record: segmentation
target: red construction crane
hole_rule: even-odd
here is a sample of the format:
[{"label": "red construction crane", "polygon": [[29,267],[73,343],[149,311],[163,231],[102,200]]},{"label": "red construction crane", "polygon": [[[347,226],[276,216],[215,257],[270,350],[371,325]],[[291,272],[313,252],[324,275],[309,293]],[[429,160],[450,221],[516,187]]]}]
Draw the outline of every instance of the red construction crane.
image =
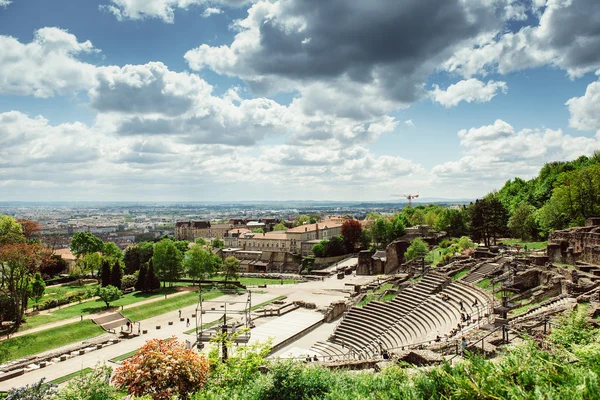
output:
[{"label": "red construction crane", "polygon": [[416,195],[411,194],[407,194],[401,195],[397,194],[393,194],[392,197],[396,197],[405,198],[408,200],[408,205],[412,207],[412,199],[415,199],[419,197],[419,194],[414,194]]}]

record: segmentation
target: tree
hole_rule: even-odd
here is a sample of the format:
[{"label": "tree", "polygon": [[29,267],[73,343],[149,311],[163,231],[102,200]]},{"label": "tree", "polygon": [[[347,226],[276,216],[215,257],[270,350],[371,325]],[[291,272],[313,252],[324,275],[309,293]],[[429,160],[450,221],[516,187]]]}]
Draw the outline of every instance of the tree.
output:
[{"label": "tree", "polygon": [[324,245],[324,257],[334,257],[346,254],[346,248],[344,244],[343,236],[333,236],[329,240],[322,242]]},{"label": "tree", "polygon": [[303,215],[299,215],[295,218],[294,225],[295,227],[310,223],[310,217],[307,215],[305,215],[301,214]]},{"label": "tree", "polygon": [[383,218],[378,218],[372,225],[370,229],[373,237],[374,242],[382,247],[385,247],[391,242],[394,228],[390,220]]},{"label": "tree", "polygon": [[444,208],[440,213],[438,218],[434,226],[438,231],[442,231],[446,232],[449,236],[454,237],[460,237],[468,234],[466,219],[464,211],[460,210],[452,209],[448,208]]},{"label": "tree", "polygon": [[361,249],[367,249],[371,246],[372,238],[371,230],[369,229],[365,229],[361,231],[360,242]]},{"label": "tree", "polygon": [[146,285],[146,281],[147,267],[144,265],[142,265],[139,270],[138,276],[137,280],[135,284],[135,289],[138,291],[145,291]]},{"label": "tree", "polygon": [[172,284],[175,280],[179,278],[182,272],[183,266],[183,255],[172,240],[168,239],[165,239],[155,244],[154,248],[153,263],[159,277],[163,282],[163,287],[166,287],[166,282],[168,281]]},{"label": "tree", "polygon": [[67,262],[58,255],[52,254],[42,259],[41,263],[39,268],[41,273],[52,276],[62,273],[67,270],[68,266]]},{"label": "tree", "polygon": [[187,350],[183,344],[177,341],[175,337],[167,339],[153,339],[146,342],[135,355],[124,361],[122,366],[116,369],[113,382],[117,388],[125,389],[131,394],[137,396],[149,395],[155,400],[167,400],[174,397],[187,399],[189,395],[202,389],[208,380],[209,372],[208,360],[194,350]]},{"label": "tree", "polygon": [[188,276],[195,280],[205,279],[212,276],[216,273],[221,260],[219,257],[204,249],[198,245],[194,245],[186,252],[186,256],[184,262],[184,268]]},{"label": "tree", "polygon": [[280,223],[275,224],[272,229],[274,231],[287,231],[288,228],[287,227],[283,222],[278,222]]},{"label": "tree", "polygon": [[189,249],[189,244],[190,242],[186,240],[180,240],[174,242],[177,249],[183,254]]},{"label": "tree", "polygon": [[21,225],[23,235],[28,242],[40,242],[41,236],[41,230],[39,222],[25,219],[18,219],[16,222]]},{"label": "tree", "polygon": [[262,228],[255,228],[251,230],[253,231],[251,232],[256,233],[261,233],[259,234],[265,233],[264,229]]},{"label": "tree", "polygon": [[508,226],[515,237],[519,237],[523,240],[528,239],[536,239],[538,236],[538,226],[535,217],[536,208],[525,202],[521,202],[515,209],[509,220]]},{"label": "tree", "polygon": [[105,287],[97,287],[96,295],[102,299],[105,302],[107,310],[110,306],[110,302],[118,300],[122,297],[122,291],[118,288],[112,285],[109,285]]},{"label": "tree", "polygon": [[42,249],[39,244],[17,243],[0,245],[0,290],[4,291],[9,294],[11,312],[15,317],[15,328],[21,325],[24,313],[27,308],[27,304],[30,287],[30,281],[34,273],[37,272],[37,265],[41,257]]},{"label": "tree", "polygon": [[195,244],[202,246],[207,246],[208,244],[208,243],[205,238],[200,237],[195,239]]},{"label": "tree", "polygon": [[325,246],[321,243],[318,243],[314,245],[311,250],[315,257],[323,257],[324,255],[325,250]]},{"label": "tree", "polygon": [[359,221],[353,219],[343,222],[341,229],[341,234],[343,237],[344,244],[348,252],[354,252],[357,244],[360,239],[362,231],[362,227]]},{"label": "tree", "polygon": [[225,274],[225,280],[227,281],[231,279],[237,279],[239,270],[240,262],[238,259],[233,256],[228,256],[225,260],[223,267]]},{"label": "tree", "polygon": [[105,287],[109,285],[111,281],[111,269],[110,262],[107,260],[103,260],[102,265],[101,277],[102,281],[101,286]]},{"label": "tree", "polygon": [[212,247],[215,248],[224,248],[224,242],[219,238],[215,238],[212,242]]},{"label": "tree", "polygon": [[152,260],[149,260],[147,272],[145,277],[144,290],[146,292],[152,292],[160,288],[160,281],[155,272]]},{"label": "tree", "polygon": [[101,251],[103,256],[108,257],[114,260],[121,260],[123,257],[123,253],[121,249],[113,242],[105,242]]},{"label": "tree", "polygon": [[26,241],[21,225],[13,218],[9,216],[5,215],[0,215],[0,245],[10,243],[21,243]]},{"label": "tree", "polygon": [[102,265],[102,257],[99,253],[95,252],[93,253],[89,253],[84,255],[78,259],[78,263],[81,262],[83,271],[88,272],[86,271],[91,271],[92,276],[95,276],[94,273],[97,272],[99,273]]},{"label": "tree", "polygon": [[34,299],[37,305],[39,301],[43,296],[45,291],[46,285],[45,281],[42,278],[41,274],[38,272],[36,272],[30,287],[30,297]]},{"label": "tree", "polygon": [[377,212],[370,212],[366,214],[365,219],[368,220],[376,220],[383,217],[382,214],[381,214]]},{"label": "tree", "polygon": [[116,400],[122,397],[118,392],[116,388],[110,385],[110,379],[113,369],[105,365],[100,365],[91,370],[87,369],[82,371],[73,378],[69,380],[67,386],[60,390],[56,400]]},{"label": "tree", "polygon": [[423,258],[429,252],[429,248],[428,244],[421,239],[417,238],[412,240],[410,245],[404,255],[406,260],[409,261],[418,258]]},{"label": "tree", "polygon": [[125,265],[125,274],[132,274],[140,270],[142,265],[140,260],[141,256],[141,252],[139,246],[130,246],[124,251],[123,261]]},{"label": "tree", "polygon": [[470,229],[471,237],[477,242],[483,241],[486,246],[490,246],[492,242],[496,243],[496,239],[507,233],[508,215],[506,209],[500,201],[495,193],[491,193],[483,199],[477,200],[469,206],[468,211],[470,222]]},{"label": "tree", "polygon": [[70,248],[73,254],[79,257],[85,254],[96,252],[101,252],[103,249],[103,241],[91,233],[89,232],[76,232],[73,237],[70,243]]},{"label": "tree", "polygon": [[121,288],[122,284],[122,279],[123,275],[121,267],[119,261],[115,261],[112,268],[110,276],[110,285],[111,285],[117,288]]}]

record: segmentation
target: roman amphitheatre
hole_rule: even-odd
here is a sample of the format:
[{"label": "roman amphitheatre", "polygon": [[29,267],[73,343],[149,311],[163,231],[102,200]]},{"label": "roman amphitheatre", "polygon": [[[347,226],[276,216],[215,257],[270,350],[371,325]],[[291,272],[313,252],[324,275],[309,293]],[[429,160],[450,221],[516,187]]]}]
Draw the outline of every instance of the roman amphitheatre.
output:
[{"label": "roman amphitheatre", "polygon": [[[204,351],[215,344],[208,340],[223,331],[236,335],[237,346],[269,340],[272,347],[270,357],[316,362],[327,366],[357,369],[370,369],[391,360],[402,360],[415,365],[430,365],[446,360],[452,363],[461,360],[466,350],[491,358],[502,352],[503,346],[547,333],[552,329],[556,317],[567,314],[579,306],[585,307],[589,320],[595,324],[600,313],[598,306],[600,287],[600,218],[589,218],[583,226],[551,232],[546,248],[533,249],[511,244],[480,246],[456,255],[433,268],[420,257],[407,262],[403,256],[413,237],[419,237],[431,244],[439,243],[441,236],[426,227],[417,227],[377,252],[365,251],[343,258],[323,268],[312,270],[310,274],[247,274],[246,278],[271,276],[272,280],[258,285],[238,285],[233,291],[221,290],[222,284],[213,281],[214,290],[207,285],[202,293],[205,300],[148,318],[134,319],[128,316],[126,305],[120,310],[86,316],[105,331],[102,335],[3,364],[0,368],[0,392],[45,378],[53,381],[101,363],[117,367],[148,339],[176,337],[189,347]],[[31,333],[72,323],[74,319],[39,326],[23,333]],[[139,308],[162,300],[156,298],[134,305]],[[187,295],[184,289],[168,296],[172,299]]]}]

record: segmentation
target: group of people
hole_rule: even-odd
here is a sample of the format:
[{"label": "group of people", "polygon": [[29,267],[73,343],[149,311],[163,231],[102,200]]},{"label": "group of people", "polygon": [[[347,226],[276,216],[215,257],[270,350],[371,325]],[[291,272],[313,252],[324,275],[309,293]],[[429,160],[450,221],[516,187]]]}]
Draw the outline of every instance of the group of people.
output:
[{"label": "group of people", "polygon": [[319,360],[316,354],[312,357],[309,355],[307,355],[306,360],[306,362],[318,362]]}]

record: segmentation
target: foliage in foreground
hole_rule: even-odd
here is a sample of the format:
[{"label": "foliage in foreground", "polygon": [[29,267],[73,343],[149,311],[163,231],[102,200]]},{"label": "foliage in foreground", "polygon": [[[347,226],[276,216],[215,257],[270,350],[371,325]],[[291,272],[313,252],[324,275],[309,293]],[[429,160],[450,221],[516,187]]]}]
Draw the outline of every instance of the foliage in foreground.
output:
[{"label": "foliage in foreground", "polygon": [[188,350],[174,338],[164,340],[156,339],[147,341],[145,345],[141,347],[137,353],[125,361],[122,366],[117,369],[113,381],[118,388],[126,389],[131,394],[138,396],[149,395],[155,400],[169,399],[176,394],[184,398],[189,394],[199,390],[204,386],[208,378],[208,361],[194,350]]}]

